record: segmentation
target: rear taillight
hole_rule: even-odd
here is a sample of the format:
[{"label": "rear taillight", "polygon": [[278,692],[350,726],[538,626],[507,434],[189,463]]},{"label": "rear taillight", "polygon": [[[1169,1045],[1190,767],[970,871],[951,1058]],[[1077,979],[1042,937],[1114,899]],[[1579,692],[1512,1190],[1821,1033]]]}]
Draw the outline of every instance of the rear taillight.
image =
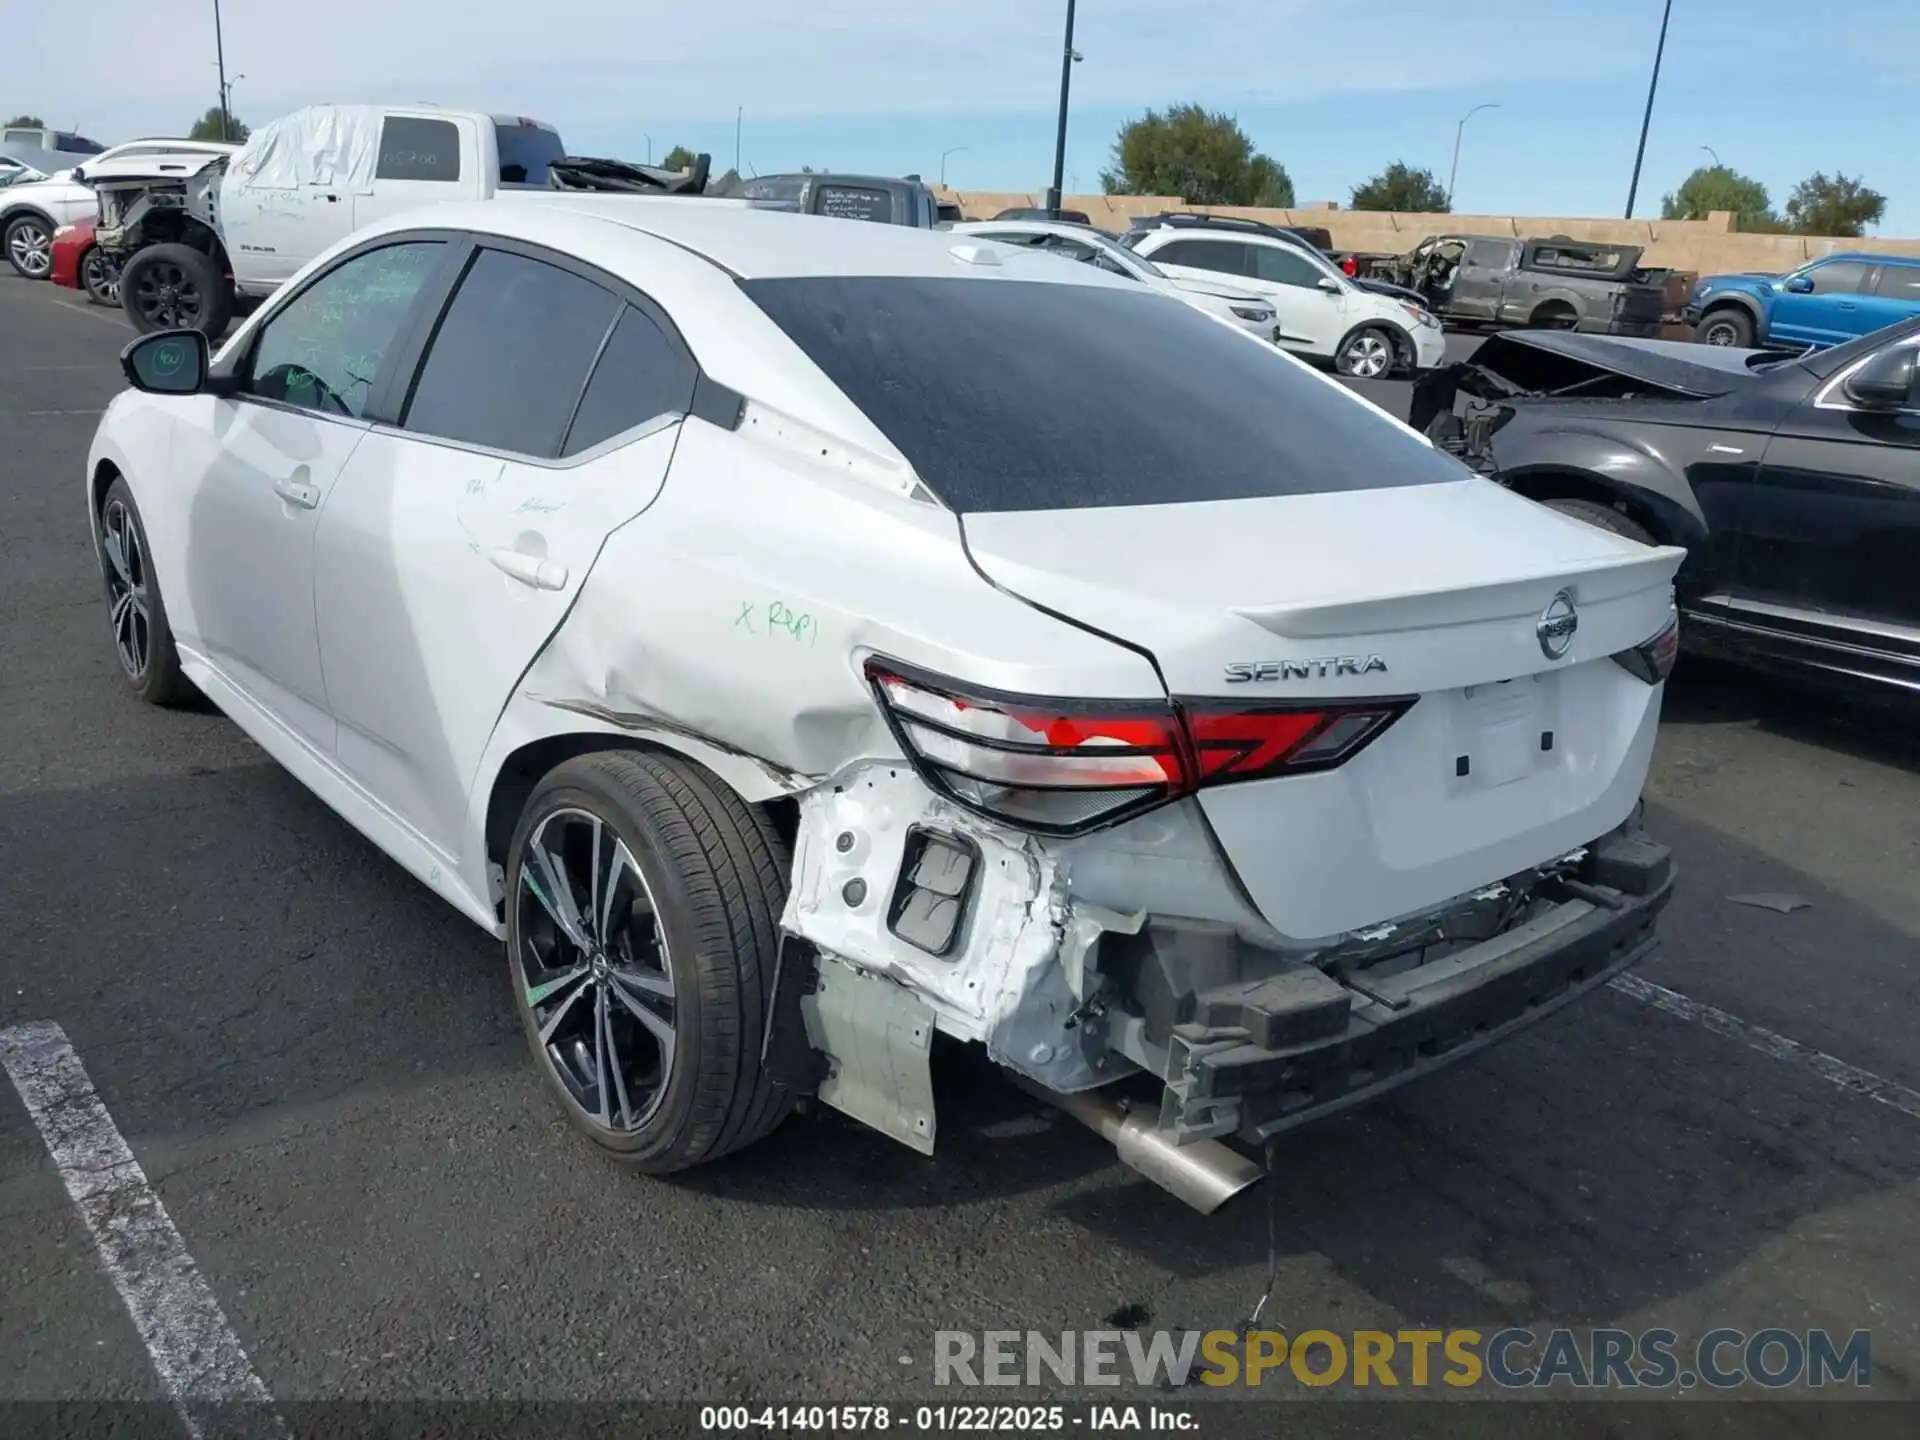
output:
[{"label": "rear taillight", "polygon": [[1679,623],[1677,613],[1670,612],[1669,618],[1661,630],[1642,644],[1614,654],[1613,660],[1649,685],[1657,685],[1666,680],[1673,670],[1679,647]]},{"label": "rear taillight", "polygon": [[1077,835],[1202,788],[1236,781],[1324,770],[1347,761],[1401,714],[1412,701],[1372,699],[1335,704],[1225,705],[1214,702],[1088,701],[1016,696],[981,690],[876,659],[865,670],[896,738],[928,785],[968,809],[1038,833]]}]

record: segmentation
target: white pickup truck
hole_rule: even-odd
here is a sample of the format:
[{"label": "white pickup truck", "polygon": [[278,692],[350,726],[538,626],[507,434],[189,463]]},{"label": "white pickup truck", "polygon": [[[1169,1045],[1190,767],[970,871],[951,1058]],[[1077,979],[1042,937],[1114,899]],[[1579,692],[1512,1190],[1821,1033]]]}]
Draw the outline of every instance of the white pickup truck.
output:
[{"label": "white pickup truck", "polygon": [[310,106],[256,130],[235,155],[212,157],[185,174],[131,161],[87,166],[85,179],[99,197],[97,244],[121,265],[121,302],[137,330],[194,328],[215,338],[225,330],[239,301],[264,297],[337,241],[378,218],[438,201],[550,196],[557,190],[600,190],[701,195],[709,169],[704,155],[690,173],[568,157],[557,129],[538,120],[429,106]]}]

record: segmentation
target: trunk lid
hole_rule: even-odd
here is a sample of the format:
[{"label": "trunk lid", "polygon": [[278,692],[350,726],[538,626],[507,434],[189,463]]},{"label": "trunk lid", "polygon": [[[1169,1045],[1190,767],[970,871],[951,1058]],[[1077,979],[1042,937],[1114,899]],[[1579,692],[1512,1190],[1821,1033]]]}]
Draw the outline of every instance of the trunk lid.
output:
[{"label": "trunk lid", "polygon": [[[1650,754],[1659,694],[1609,658],[1658,633],[1670,613],[1672,578],[1684,551],[1639,546],[1515,496],[1486,480],[1192,504],[970,514],[962,521],[976,565],[1004,590],[1152,654],[1173,696],[1264,704],[1379,696],[1419,697],[1391,728],[1336,770],[1206,788],[1198,801],[1250,896],[1280,933],[1306,941],[1413,914],[1585,843],[1621,822],[1637,800]],[[1563,656],[1549,656],[1538,631],[1562,590],[1572,599],[1578,623]]]}]

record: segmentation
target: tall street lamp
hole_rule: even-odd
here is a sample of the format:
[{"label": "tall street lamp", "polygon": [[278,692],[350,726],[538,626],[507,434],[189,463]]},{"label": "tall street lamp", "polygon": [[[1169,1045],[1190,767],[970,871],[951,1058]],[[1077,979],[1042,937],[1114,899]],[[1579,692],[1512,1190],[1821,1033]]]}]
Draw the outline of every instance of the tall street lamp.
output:
[{"label": "tall street lamp", "polygon": [[224,52],[219,0],[213,0],[213,6],[216,36],[216,60],[220,100],[221,141],[225,142],[230,139],[229,87],[224,70]]},{"label": "tall street lamp", "polygon": [[941,187],[945,187],[945,171],[947,158],[952,154],[966,151],[971,148],[963,145],[949,148],[941,153],[939,174]]},{"label": "tall street lamp", "polygon": [[1703,144],[1700,148],[1711,157],[1716,168],[1724,168],[1715,150],[1711,147]]},{"label": "tall street lamp", "polygon": [[1665,0],[1663,15],[1646,104],[1626,207],[1625,218],[1632,218],[1651,117],[1672,7],[1672,0]]},{"label": "tall street lamp", "polygon": [[1448,209],[1452,212],[1454,200],[1454,187],[1462,138],[1465,124],[1474,114],[1489,108],[1500,108],[1499,102],[1487,102],[1474,107],[1461,117],[1456,128],[1456,140],[1446,193]]},{"label": "tall street lamp", "polygon": [[1052,183],[1047,199],[1047,211],[1050,218],[1057,220],[1059,216],[1064,168],[1064,153],[1066,141],[1070,88],[1071,66],[1083,58],[1074,48],[1075,0],[1068,0],[1062,63],[1060,96],[1055,159]]}]

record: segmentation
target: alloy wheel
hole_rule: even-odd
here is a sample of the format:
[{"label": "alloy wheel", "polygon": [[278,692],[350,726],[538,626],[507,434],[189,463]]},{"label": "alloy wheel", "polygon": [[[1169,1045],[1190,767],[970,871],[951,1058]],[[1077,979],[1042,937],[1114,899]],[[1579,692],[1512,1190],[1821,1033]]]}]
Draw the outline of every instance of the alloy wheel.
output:
[{"label": "alloy wheel", "polygon": [[36,222],[28,221],[14,225],[9,240],[10,256],[18,269],[29,278],[38,279],[47,277],[51,268],[51,234]]},{"label": "alloy wheel", "polygon": [[119,285],[117,267],[96,247],[89,250],[82,262],[80,279],[87,293],[98,302],[107,305],[117,305],[119,300]]},{"label": "alloy wheel", "polygon": [[627,843],[600,817],[578,808],[559,808],[543,817],[528,835],[513,903],[516,907],[514,977],[532,1017],[544,1063],[568,1097],[599,1129],[629,1135],[650,1121],[665,1096],[675,1056],[677,1008],[668,945],[650,889]]},{"label": "alloy wheel", "polygon": [[118,499],[109,503],[102,516],[102,550],[106,560],[106,578],[115,648],[124,671],[132,679],[139,682],[147,672],[151,649],[151,615],[146,561],[132,514]]},{"label": "alloy wheel", "polygon": [[1737,337],[1735,327],[1727,322],[1708,325],[1703,337],[1705,343],[1712,346],[1729,347],[1735,344]]},{"label": "alloy wheel", "polygon": [[1346,349],[1345,356],[1349,373],[1356,378],[1379,378],[1390,369],[1393,357],[1389,343],[1377,334],[1363,334],[1351,341]]},{"label": "alloy wheel", "polygon": [[202,314],[203,298],[199,285],[177,264],[161,262],[147,265],[141,270],[134,288],[134,300],[141,316],[157,329],[192,329]]}]

